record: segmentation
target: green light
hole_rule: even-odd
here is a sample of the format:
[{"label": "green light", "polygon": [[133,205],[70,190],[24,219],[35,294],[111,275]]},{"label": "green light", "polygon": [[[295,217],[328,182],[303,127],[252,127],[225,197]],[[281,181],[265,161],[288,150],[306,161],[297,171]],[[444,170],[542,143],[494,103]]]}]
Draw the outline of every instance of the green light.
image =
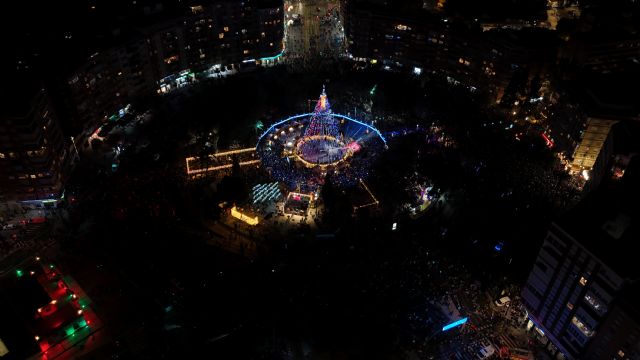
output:
[{"label": "green light", "polygon": [[82,318],[78,321],[78,325],[82,328],[87,326],[87,323],[85,319],[83,318]]},{"label": "green light", "polygon": [[17,269],[16,272],[17,277],[19,278],[23,276],[23,271],[19,269]]},{"label": "green light", "polygon": [[72,326],[70,326],[65,329],[65,332],[67,336],[71,336],[74,335],[75,331],[74,327]]},{"label": "green light", "polygon": [[375,94],[377,87],[377,83],[370,91],[370,95],[373,96]]},{"label": "green light", "polygon": [[90,301],[86,298],[79,296],[78,297],[78,304],[82,307],[80,308],[84,309],[88,306],[89,302]]},{"label": "green light", "polygon": [[49,267],[50,269],[54,269],[54,265],[52,264],[50,264]]}]

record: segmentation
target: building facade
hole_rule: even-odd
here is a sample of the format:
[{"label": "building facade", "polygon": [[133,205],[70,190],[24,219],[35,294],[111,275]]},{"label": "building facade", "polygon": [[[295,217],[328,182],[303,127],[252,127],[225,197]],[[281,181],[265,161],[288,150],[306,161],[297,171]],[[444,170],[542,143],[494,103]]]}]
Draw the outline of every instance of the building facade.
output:
[{"label": "building facade", "polygon": [[612,128],[616,123],[616,121],[606,119],[592,118],[588,118],[587,122],[587,126],[578,145],[572,155],[570,167],[570,171],[574,174],[582,177],[582,185],[586,192],[590,191],[598,186],[607,172],[610,161],[613,155],[613,133]]},{"label": "building facade", "polygon": [[26,102],[17,102],[8,106],[3,112],[0,118],[0,202],[19,202],[36,206],[54,206],[63,193],[65,182],[70,169],[70,164],[73,154],[71,150],[70,142],[65,141],[56,116],[46,92],[40,88],[34,88],[30,94],[19,94],[24,99],[30,99]]},{"label": "building facade", "polygon": [[[638,302],[631,299],[637,299],[638,289],[637,279],[638,275],[630,261],[631,255],[620,254],[638,232],[633,225],[633,218],[625,213],[607,214],[604,221],[595,220],[582,208],[567,225],[552,224],[521,294],[530,319],[529,327],[537,330],[548,351],[558,359],[639,359],[640,327],[638,320]],[[591,206],[588,211],[598,211]]]},{"label": "building facade", "polygon": [[[383,67],[388,70],[398,70],[413,71],[417,74],[426,73],[437,73],[444,76],[453,83],[459,83],[478,88],[487,88],[499,101],[517,69],[536,63],[550,62],[554,55],[546,51],[540,51],[540,44],[532,42],[528,36],[499,30],[483,32],[479,25],[460,22],[426,10],[420,7],[399,11],[397,7],[393,7],[368,1],[343,1],[345,32],[347,38],[349,55],[356,60]],[[535,36],[551,37],[550,32],[538,31]]]},{"label": "building facade", "polygon": [[247,0],[242,2],[234,1],[216,1],[202,5],[194,5],[185,9],[185,14],[137,29],[129,41],[94,54],[69,77],[65,88],[71,113],[75,121],[73,128],[77,131],[91,132],[101,122],[119,113],[138,98],[171,92],[201,79],[217,77],[246,68],[258,66],[269,66],[279,62],[283,51],[284,23],[283,0]]}]

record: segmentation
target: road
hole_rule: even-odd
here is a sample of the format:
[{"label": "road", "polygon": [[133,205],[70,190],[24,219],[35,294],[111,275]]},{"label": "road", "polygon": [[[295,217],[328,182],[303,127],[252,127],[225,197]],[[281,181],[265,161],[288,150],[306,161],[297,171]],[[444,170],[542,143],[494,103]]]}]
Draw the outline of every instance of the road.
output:
[{"label": "road", "polygon": [[[289,1],[285,3],[286,15],[286,30],[285,45],[287,57],[291,59],[307,59],[321,57],[332,57],[339,56],[345,53],[344,31],[338,15],[339,6],[337,2],[329,1],[315,1]],[[296,20],[299,16],[300,21]]]}]

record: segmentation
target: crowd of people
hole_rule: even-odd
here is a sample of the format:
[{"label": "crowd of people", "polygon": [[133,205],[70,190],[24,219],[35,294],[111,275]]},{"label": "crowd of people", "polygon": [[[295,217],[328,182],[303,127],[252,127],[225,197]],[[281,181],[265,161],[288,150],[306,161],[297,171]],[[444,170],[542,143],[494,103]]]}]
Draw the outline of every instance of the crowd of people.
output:
[{"label": "crowd of people", "polygon": [[[261,157],[262,165],[270,174],[273,179],[283,182],[293,189],[299,184],[305,184],[311,182],[322,184],[324,177],[320,168],[316,167],[309,167],[290,158],[284,155],[282,146],[277,146],[259,146],[258,153]],[[332,170],[331,180],[338,186],[350,186],[356,184],[359,178],[367,178],[369,174],[369,169],[381,151],[384,144],[380,141],[368,141],[361,149],[346,161],[337,165]]]},{"label": "crowd of people", "polygon": [[343,29],[336,12],[322,17],[316,15],[307,17],[300,22],[293,23],[287,27],[286,34],[286,53],[287,63],[290,69],[295,72],[305,72],[324,68],[328,69],[346,54],[346,44]]},{"label": "crowd of people", "polygon": [[[518,299],[519,287],[506,283],[502,288],[486,286],[496,282],[482,277],[481,273],[463,264],[460,259],[452,258],[437,252],[425,245],[420,246],[399,265],[383,263],[371,280],[369,285],[376,292],[382,294],[395,293],[403,295],[399,310],[394,316],[397,328],[408,328],[412,331],[396,341],[406,354],[413,353],[423,353],[443,359],[458,358],[462,359],[475,358],[480,349],[489,343],[497,350],[504,346],[512,346],[516,343],[523,348],[527,347],[528,339],[524,329],[524,311]],[[462,327],[444,333],[441,327],[463,317],[468,317],[468,322]],[[503,291],[511,297],[510,307],[497,307],[493,301]],[[499,336],[507,333],[506,328],[511,328],[514,340],[507,345]]]}]

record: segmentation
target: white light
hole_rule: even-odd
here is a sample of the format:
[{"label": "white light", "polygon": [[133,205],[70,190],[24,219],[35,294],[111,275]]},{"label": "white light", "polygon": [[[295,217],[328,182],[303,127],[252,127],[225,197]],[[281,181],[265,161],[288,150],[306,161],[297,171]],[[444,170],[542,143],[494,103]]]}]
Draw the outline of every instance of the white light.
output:
[{"label": "white light", "polygon": [[395,231],[397,228],[397,223],[394,222],[392,225],[392,231]]},{"label": "white light", "polygon": [[582,176],[587,182],[590,179],[589,172],[588,170],[583,170],[582,172]]},{"label": "white light", "polygon": [[418,67],[414,67],[413,71],[415,75],[420,75],[422,73],[422,69]]}]

